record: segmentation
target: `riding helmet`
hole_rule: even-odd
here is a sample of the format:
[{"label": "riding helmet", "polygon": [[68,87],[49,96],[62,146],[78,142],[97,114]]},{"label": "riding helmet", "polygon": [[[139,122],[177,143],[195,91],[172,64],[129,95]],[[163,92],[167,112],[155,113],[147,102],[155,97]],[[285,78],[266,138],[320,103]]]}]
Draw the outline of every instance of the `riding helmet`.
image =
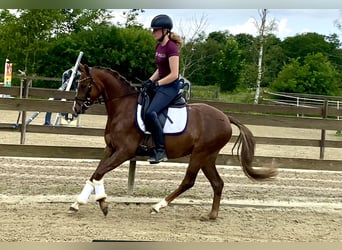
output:
[{"label": "riding helmet", "polygon": [[154,17],[151,22],[151,27],[152,29],[156,29],[165,28],[171,30],[173,27],[172,19],[167,15],[162,14]]}]

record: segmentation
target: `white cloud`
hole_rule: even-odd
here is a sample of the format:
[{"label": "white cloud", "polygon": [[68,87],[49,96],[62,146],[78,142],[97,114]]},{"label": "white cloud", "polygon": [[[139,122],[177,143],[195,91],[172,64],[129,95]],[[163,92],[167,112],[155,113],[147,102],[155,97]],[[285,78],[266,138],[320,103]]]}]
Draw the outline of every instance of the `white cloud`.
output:
[{"label": "white cloud", "polygon": [[284,18],[279,21],[277,21],[277,30],[276,35],[281,38],[284,38],[288,36],[292,33],[294,32],[288,27],[288,19],[286,18]]},{"label": "white cloud", "polygon": [[246,33],[248,34],[255,35],[257,34],[257,30],[256,26],[255,21],[253,18],[249,18],[245,23],[241,24],[240,24],[229,26],[225,29],[228,30],[231,34],[235,35],[241,33]]}]

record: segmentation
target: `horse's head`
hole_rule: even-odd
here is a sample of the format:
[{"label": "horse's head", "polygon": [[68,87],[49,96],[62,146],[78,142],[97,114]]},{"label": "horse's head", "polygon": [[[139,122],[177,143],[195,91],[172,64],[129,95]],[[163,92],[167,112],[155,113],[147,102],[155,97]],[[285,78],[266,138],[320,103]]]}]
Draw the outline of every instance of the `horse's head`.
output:
[{"label": "horse's head", "polygon": [[[80,64],[79,69],[81,73],[79,80],[76,94],[73,107],[74,115],[78,116],[77,115],[85,112],[91,104],[92,105],[95,101],[108,103],[124,99],[126,97],[134,95],[138,93],[136,89],[121,75],[116,71],[108,68],[98,67],[89,67],[85,65]],[[111,109],[114,105],[106,105]]]},{"label": "horse's head", "polygon": [[79,115],[77,114],[83,113],[87,110],[89,106],[93,104],[98,98],[101,94],[101,90],[99,86],[96,84],[94,79],[90,72],[90,68],[86,65],[80,64],[79,69],[81,73],[79,80],[73,107],[74,115]]}]

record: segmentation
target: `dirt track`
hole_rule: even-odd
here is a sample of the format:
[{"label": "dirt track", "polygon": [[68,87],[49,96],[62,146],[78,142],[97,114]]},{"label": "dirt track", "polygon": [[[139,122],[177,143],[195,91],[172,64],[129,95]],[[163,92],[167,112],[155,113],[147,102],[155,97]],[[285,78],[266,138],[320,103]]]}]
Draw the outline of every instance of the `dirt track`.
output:
[{"label": "dirt track", "polygon": [[263,183],[256,183],[247,179],[238,167],[220,167],[220,172],[226,184],[219,217],[216,221],[204,222],[199,220],[200,216],[209,211],[212,193],[210,186],[201,173],[195,186],[172,204],[154,216],[149,213],[150,204],[158,201],[177,186],[184,173],[185,167],[170,164],[152,167],[142,163],[138,166],[134,196],[128,196],[126,192],[128,167],[124,165],[107,175],[105,182],[110,208],[109,215],[105,219],[94,200],[82,207],[77,214],[68,214],[68,208],[82,188],[96,163],[92,161],[58,160],[54,161],[25,159],[1,159],[1,176],[2,176],[0,201],[1,205],[0,214],[2,229],[0,235],[0,241],[65,241],[120,240],[173,241],[181,242],[204,241],[216,242],[249,241],[341,241],[342,209],[341,201],[342,173],[328,172],[319,173],[310,171],[301,172],[281,171],[277,179]]},{"label": "dirt track", "polygon": [[[127,195],[127,180],[128,170],[127,163],[106,175],[105,184],[110,204],[109,214],[105,219],[96,203],[92,201],[75,214],[69,214],[67,210],[96,166],[98,161],[84,161],[65,159],[26,159],[0,158],[0,218],[1,224],[0,241],[47,241],[88,242],[94,240],[136,240],[186,242],[200,241],[219,242],[250,241],[342,241],[341,231],[342,227],[342,172],[281,171],[276,179],[265,182],[254,182],[246,178],[239,167],[219,166],[219,171],[225,183],[222,204],[219,217],[216,221],[203,222],[199,220],[200,216],[210,211],[213,190],[201,172],[194,187],[177,199],[175,203],[155,215],[149,213],[150,205],[164,197],[178,186],[185,172],[185,166],[172,163],[154,166],[142,162],[138,164],[134,193],[131,197]],[[262,146],[257,148],[257,154],[297,157],[314,157],[319,155],[318,151],[307,148],[294,149],[281,147]],[[46,135],[27,135],[27,144],[60,145],[71,145],[76,142],[67,137]],[[254,134],[275,136],[280,133],[295,137],[299,135],[310,138],[318,138],[320,133],[304,130],[296,131],[251,127]],[[19,143],[18,134],[7,133],[0,136],[3,143]],[[78,138],[78,143],[88,142],[90,146],[104,143],[101,138]],[[92,120],[82,119],[82,124],[92,123],[99,127],[103,126],[103,121],[99,119]],[[337,159],[341,156],[339,152],[329,151],[326,158]],[[34,122],[42,123],[43,115]],[[339,140],[331,132],[328,136]]]}]

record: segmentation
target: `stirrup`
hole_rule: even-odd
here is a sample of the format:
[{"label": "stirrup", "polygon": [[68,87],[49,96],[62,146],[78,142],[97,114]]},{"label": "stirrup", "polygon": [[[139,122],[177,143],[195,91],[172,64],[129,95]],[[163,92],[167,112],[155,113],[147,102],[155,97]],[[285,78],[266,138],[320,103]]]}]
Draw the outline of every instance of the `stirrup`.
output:
[{"label": "stirrup", "polygon": [[152,164],[157,164],[161,162],[165,162],[169,159],[166,157],[164,157],[158,160],[154,158],[152,158],[148,159],[149,163]]},{"label": "stirrup", "polygon": [[155,152],[153,156],[147,160],[151,163],[149,164],[158,164],[158,163],[167,161],[168,159],[165,151],[161,151],[159,152]]}]

